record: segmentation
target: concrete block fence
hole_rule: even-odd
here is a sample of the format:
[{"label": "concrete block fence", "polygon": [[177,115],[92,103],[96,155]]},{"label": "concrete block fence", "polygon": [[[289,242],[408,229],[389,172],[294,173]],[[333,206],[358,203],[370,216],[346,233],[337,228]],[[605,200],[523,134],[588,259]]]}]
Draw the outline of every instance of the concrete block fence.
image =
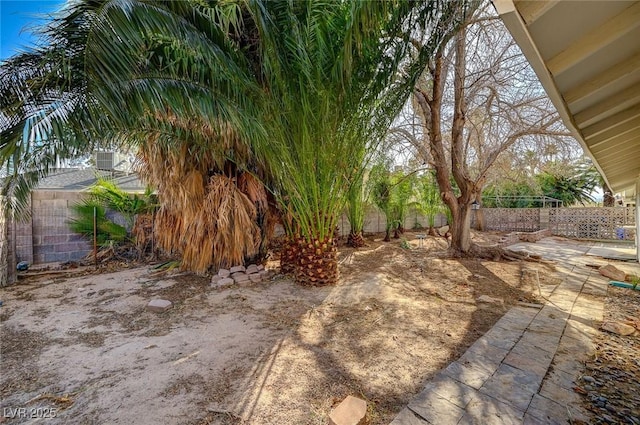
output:
[{"label": "concrete block fence", "polygon": [[509,232],[535,232],[541,230],[548,229],[552,235],[578,239],[599,240],[623,240],[634,241],[636,232],[635,207],[585,207],[581,208],[485,208],[481,211],[484,215],[486,229]]},{"label": "concrete block fence", "polygon": [[[92,249],[91,242],[71,231],[68,224],[72,216],[71,206],[82,201],[84,194],[76,191],[38,190],[33,192],[31,200],[32,215],[28,220],[21,222],[0,220],[0,286],[11,281],[17,262],[26,261],[32,264],[78,260],[86,256]],[[505,236],[505,242],[555,235],[583,239],[633,239],[635,234],[635,216],[632,208],[561,208],[527,209],[482,208],[486,230],[496,230],[513,233]],[[364,231],[369,234],[385,232],[386,222],[384,215],[373,206],[366,211]],[[408,229],[427,228],[427,218],[414,209],[410,209],[403,226]],[[347,236],[351,228],[346,214],[342,214],[337,223],[339,236]],[[434,223],[439,227],[447,224],[446,216],[439,214]],[[276,230],[276,235],[284,233],[281,228]]]},{"label": "concrete block fence", "polygon": [[15,262],[26,261],[33,264],[79,260],[87,255],[92,249],[91,243],[81,236],[71,231],[68,222],[73,218],[71,206],[82,201],[84,196],[81,192],[61,191],[49,191],[40,190],[32,192],[31,205],[32,216],[27,220],[14,222],[13,244],[15,248]]}]

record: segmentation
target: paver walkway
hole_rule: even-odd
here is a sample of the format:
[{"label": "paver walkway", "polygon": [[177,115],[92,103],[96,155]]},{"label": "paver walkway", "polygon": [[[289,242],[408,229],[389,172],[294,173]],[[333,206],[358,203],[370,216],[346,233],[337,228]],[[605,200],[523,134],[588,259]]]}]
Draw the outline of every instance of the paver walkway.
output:
[{"label": "paver walkway", "polygon": [[483,336],[474,343],[460,358],[438,373],[395,419],[390,425],[509,424],[567,424],[569,419],[587,420],[580,407],[580,397],[572,389],[582,369],[581,361],[593,350],[591,340],[603,315],[603,306],[608,280],[585,264],[607,264],[604,260],[586,256],[594,244],[562,242],[550,237],[534,244],[525,243],[514,245],[512,249],[534,252],[554,262],[563,279],[559,285],[539,288],[546,304],[542,307],[520,306],[512,308]]}]

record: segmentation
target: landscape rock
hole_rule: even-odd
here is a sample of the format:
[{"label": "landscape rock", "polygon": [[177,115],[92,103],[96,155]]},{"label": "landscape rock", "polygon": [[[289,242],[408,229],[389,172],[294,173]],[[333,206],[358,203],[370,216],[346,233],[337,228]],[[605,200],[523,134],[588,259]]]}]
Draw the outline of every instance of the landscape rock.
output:
[{"label": "landscape rock", "polygon": [[265,266],[261,264],[260,264],[258,265],[257,266],[258,270],[260,271],[265,270]]},{"label": "landscape rock", "polygon": [[626,277],[626,273],[612,265],[607,265],[599,269],[599,273],[604,276],[612,280],[624,282]]},{"label": "landscape rock", "polygon": [[636,329],[632,326],[617,322],[606,322],[602,324],[601,329],[613,333],[618,334],[616,335],[626,336],[630,335],[634,333]]},{"label": "landscape rock", "polygon": [[211,279],[211,284],[213,285],[217,285],[220,280],[224,279],[224,278],[218,275],[214,275]]},{"label": "landscape rock", "polygon": [[222,269],[218,270],[218,276],[224,278],[228,277],[231,273],[231,271],[226,269]]},{"label": "landscape rock", "polygon": [[154,312],[162,312],[172,308],[172,304],[170,301],[166,300],[159,299],[155,299],[150,301],[147,306],[147,309]]},{"label": "landscape rock", "polygon": [[249,276],[244,273],[240,273],[233,277],[234,282],[239,284],[249,282],[250,279]]},{"label": "landscape rock", "polygon": [[218,280],[217,286],[219,287],[223,287],[232,285],[235,283],[234,279],[230,278],[226,277],[228,278],[224,278],[219,281]]},{"label": "landscape rock", "polygon": [[246,272],[248,274],[254,274],[259,272],[259,271],[258,267],[254,264],[252,264],[247,267]]},{"label": "landscape rock", "polygon": [[246,270],[246,268],[245,267],[241,265],[242,266],[236,266],[231,268],[230,271],[232,274],[238,272],[245,272]]},{"label": "landscape rock", "polygon": [[235,278],[240,276],[244,276],[248,275],[244,272],[234,272],[236,273],[232,273],[230,277],[235,279]]},{"label": "landscape rock", "polygon": [[259,276],[261,276],[262,280],[264,280],[269,279],[272,275],[270,271],[264,270],[262,270],[258,272]]},{"label": "landscape rock", "polygon": [[351,396],[347,396],[336,408],[332,410],[329,416],[329,421],[330,425],[363,425],[365,421],[367,407],[365,401],[356,397]]},{"label": "landscape rock", "polygon": [[493,298],[487,295],[482,295],[476,299],[476,301],[482,303],[497,304],[501,305],[504,304],[504,300],[500,298]]},{"label": "landscape rock", "polygon": [[262,276],[261,278],[260,274],[250,274],[249,277],[252,283],[258,283],[262,281]]}]

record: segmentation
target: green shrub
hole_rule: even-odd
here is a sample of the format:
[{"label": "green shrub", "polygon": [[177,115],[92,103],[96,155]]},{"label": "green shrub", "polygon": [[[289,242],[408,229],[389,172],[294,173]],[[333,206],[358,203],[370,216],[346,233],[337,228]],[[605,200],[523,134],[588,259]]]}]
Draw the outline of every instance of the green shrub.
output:
[{"label": "green shrub", "polygon": [[86,237],[90,240],[93,240],[94,234],[94,213],[95,215],[97,244],[103,245],[109,241],[120,243],[127,239],[127,230],[123,227],[113,222],[106,217],[106,209],[93,200],[87,200],[71,207],[76,218],[70,220],[69,225],[72,231]]}]

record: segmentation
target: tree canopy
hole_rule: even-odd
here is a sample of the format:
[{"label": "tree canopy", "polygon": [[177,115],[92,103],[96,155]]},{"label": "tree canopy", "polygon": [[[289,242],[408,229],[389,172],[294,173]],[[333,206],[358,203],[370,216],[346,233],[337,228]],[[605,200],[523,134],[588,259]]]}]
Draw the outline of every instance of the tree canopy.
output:
[{"label": "tree canopy", "polygon": [[[467,2],[353,1],[210,1],[82,0],[71,3],[45,30],[45,46],[2,65],[0,92],[9,94],[0,109],[9,120],[1,126],[0,157],[13,176],[4,191],[9,195],[21,195],[37,181],[24,179],[30,172],[40,176],[53,166],[57,158],[92,150],[97,140],[138,146],[147,170],[142,174],[163,185],[159,190],[160,203],[167,202],[165,228],[183,230],[165,239],[167,244],[197,251],[201,243],[210,243],[207,234],[218,234],[224,211],[246,211],[234,218],[236,229],[205,251],[215,256],[235,244],[243,247],[233,255],[234,262],[255,252],[257,240],[239,238],[246,225],[254,234],[264,196],[252,199],[237,186],[242,174],[264,182],[278,204],[291,216],[303,250],[312,250],[313,264],[298,266],[297,279],[315,284],[335,281],[335,249],[332,239],[337,216],[345,203],[346,192],[406,99],[433,52],[449,39],[464,13]],[[234,193],[235,206],[225,206],[212,193]],[[422,48],[410,55],[414,37],[420,37]],[[184,237],[187,229],[204,236],[196,241]],[[212,264],[205,259],[191,262],[197,270]],[[28,155],[34,146],[47,154],[41,157]],[[42,84],[32,85],[33,74]]]}]

